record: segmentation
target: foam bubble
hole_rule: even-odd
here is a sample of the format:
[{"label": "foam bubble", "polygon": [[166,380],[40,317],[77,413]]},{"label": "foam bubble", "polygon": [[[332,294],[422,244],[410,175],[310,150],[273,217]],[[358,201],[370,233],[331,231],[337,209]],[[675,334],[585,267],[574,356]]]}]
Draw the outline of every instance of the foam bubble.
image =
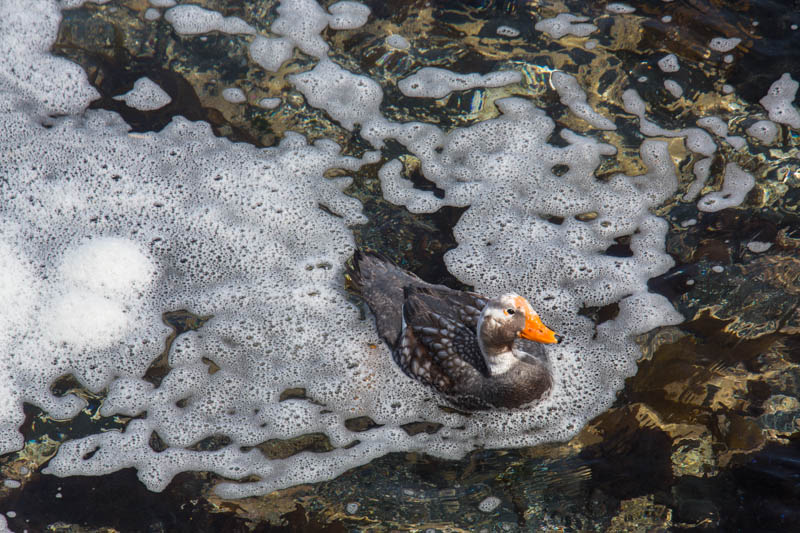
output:
[{"label": "foam bubble", "polygon": [[716,150],[716,145],[710,135],[704,131],[698,128],[687,128],[679,131],[667,130],[650,121],[646,116],[646,109],[644,101],[634,89],[627,89],[622,96],[623,105],[626,111],[639,117],[640,131],[647,136],[685,137],[687,148],[692,151],[707,156],[712,155]]},{"label": "foam bubble", "polygon": [[405,50],[410,48],[410,42],[401,35],[397,34],[392,34],[387,37],[386,41],[388,45],[398,49]]},{"label": "foam bubble", "polygon": [[664,86],[666,90],[676,98],[680,98],[683,94],[683,89],[680,84],[676,81],[671,79],[664,80]]},{"label": "foam bubble", "polygon": [[192,35],[217,31],[229,34],[255,34],[256,30],[240,18],[236,17],[224,17],[218,12],[205,9],[195,5],[178,5],[167,10],[164,16],[165,20],[170,23],[179,34]]},{"label": "foam bubble", "polygon": [[579,85],[577,80],[573,77],[563,72],[558,71],[551,73],[551,82],[559,94],[561,103],[565,105],[577,116],[598,129],[611,130],[615,130],[616,126],[612,121],[595,112],[588,104],[586,95]]},{"label": "foam bubble", "polygon": [[767,120],[763,120],[753,123],[745,132],[752,137],[756,138],[764,144],[771,144],[777,136],[778,132],[778,128],[775,123]]},{"label": "foam bubble", "polygon": [[734,49],[741,42],[741,38],[734,38],[714,37],[709,43],[709,48],[712,50],[723,53]]},{"label": "foam bubble", "polygon": [[745,147],[747,144],[746,140],[740,136],[728,136],[724,138],[735,150],[739,150]]},{"label": "foam bubble", "polygon": [[606,10],[611,13],[620,14],[627,14],[635,12],[635,8],[627,4],[621,3],[611,3],[606,6]]},{"label": "foam bubble", "polygon": [[126,239],[111,237],[103,237],[94,239],[67,252],[59,268],[59,276],[65,281],[75,286],[103,296],[115,296],[128,293],[132,289],[138,291],[144,290],[153,280],[155,265],[138,244]]},{"label": "foam bubble", "polygon": [[762,253],[766,251],[772,247],[772,243],[768,242],[757,241],[753,240],[747,244],[747,248],[751,251],[755,253]]},{"label": "foam bubble", "polygon": [[502,36],[509,37],[516,37],[520,35],[520,31],[512,27],[503,25],[498,27],[496,31],[497,34]]},{"label": "foam bubble", "polygon": [[752,189],[755,184],[755,180],[751,174],[746,172],[734,163],[727,163],[725,170],[723,187],[721,191],[710,193],[704,196],[699,200],[697,205],[699,210],[707,212],[712,212],[719,211],[726,208],[740,205],[744,200],[748,192]]},{"label": "foam bubble", "polygon": [[132,89],[124,94],[113,97],[113,99],[124,101],[129,106],[143,111],[147,111],[159,109],[169,104],[172,100],[170,96],[163,89],[147,77],[143,77],[136,80]]},{"label": "foam bubble", "polygon": [[326,57],[329,46],[319,34],[329,25],[333,29],[353,29],[363,25],[366,21],[370,12],[368,7],[358,3],[345,1],[338,2],[330,6],[330,14],[313,0],[282,0],[277,8],[278,16],[270,28],[271,32],[283,37],[294,46],[298,48],[307,54],[320,59]]},{"label": "foam bubble", "polygon": [[[0,3],[0,47],[4,52],[0,57],[0,91],[39,101],[42,115],[58,115],[79,112],[87,106],[90,101],[100,96],[91,85],[80,67],[67,59],[54,57],[48,53],[50,44],[55,41],[61,16],[57,6],[52,2],[31,2],[24,0],[7,0]],[[18,39],[21,30],[36,35],[35,39]],[[18,105],[13,104],[1,111],[13,111]]]},{"label": "foam bubble", "polygon": [[432,67],[426,67],[421,69],[414,74],[398,82],[398,87],[404,95],[414,97],[442,98],[454,91],[467,90],[478,87],[498,87],[521,82],[522,78],[521,73],[510,71],[493,72],[485,75],[475,74],[460,74],[444,69]]},{"label": "foam bubble", "polygon": [[244,92],[241,89],[233,87],[235,88],[226,88],[222,90],[221,94],[224,99],[229,102],[234,103],[243,103],[247,101],[247,98]]},{"label": "foam bubble", "polygon": [[545,32],[553,38],[558,39],[568,34],[583,37],[587,36],[597,30],[597,26],[586,22],[590,18],[583,16],[578,16],[566,13],[562,13],[555,17],[538,21],[534,26],[537,31]]},{"label": "foam bubble", "polygon": [[718,117],[705,117],[697,120],[696,124],[710,131],[716,135],[723,137],[727,136],[728,130],[727,123]]},{"label": "foam bubble", "polygon": [[392,203],[405,206],[411,213],[428,213],[436,211],[445,205],[444,201],[436,198],[431,191],[421,192],[414,189],[412,182],[403,178],[402,173],[403,164],[395,159],[385,164],[378,173],[381,183],[381,188],[383,196],[386,200]]},{"label": "foam bubble", "polygon": [[293,45],[288,39],[280,38],[268,38],[258,35],[251,43],[249,47],[249,53],[252,59],[263,68],[269,71],[276,72],[284,62],[290,59],[292,55]]},{"label": "foam bubble", "polygon": [[695,176],[695,181],[691,184],[683,198],[684,201],[693,201],[700,193],[705,185],[705,184],[710,173],[710,168],[713,161],[712,157],[706,157],[696,162],[693,166],[693,172]]},{"label": "foam bubble", "polygon": [[86,291],[72,290],[51,302],[51,319],[45,338],[55,344],[66,343],[78,349],[90,348],[95,349],[107,347],[126,334],[130,327],[130,319],[126,315],[124,308],[119,302]]},{"label": "foam bubble", "polygon": [[263,108],[268,109],[274,109],[278,107],[281,103],[281,98],[263,98],[259,100],[258,105]]},{"label": "foam bubble", "polygon": [[161,14],[159,10],[154,8],[148,8],[145,12],[145,19],[151,21],[158,20],[161,16]]},{"label": "foam bubble", "polygon": [[360,3],[352,1],[341,1],[330,5],[328,9],[331,15],[328,21],[328,25],[333,29],[341,30],[348,29],[354,29],[360,27],[366,23],[370,14],[370,9],[366,6]]},{"label": "foam bubble", "polygon": [[671,73],[679,71],[680,67],[677,57],[673,54],[669,54],[659,59],[657,63],[660,69],[664,72]]},{"label": "foam bubble", "polygon": [[479,510],[485,513],[489,513],[493,511],[501,504],[501,500],[494,496],[488,496],[481,501],[478,505]]},{"label": "foam bubble", "polygon": [[342,68],[329,59],[318,63],[312,70],[299,74],[290,75],[289,79],[306,98],[310,105],[326,110],[333,119],[341,123],[345,128],[352,129],[356,123],[365,126],[381,117],[380,106],[383,95],[379,85],[369,77],[356,75]]},{"label": "foam bubble", "polygon": [[786,124],[795,129],[800,129],[800,112],[791,104],[796,96],[800,83],[792,79],[790,73],[784,73],[779,80],[775,81],[771,86],[767,94],[760,101],[761,105],[768,110],[770,121]]}]

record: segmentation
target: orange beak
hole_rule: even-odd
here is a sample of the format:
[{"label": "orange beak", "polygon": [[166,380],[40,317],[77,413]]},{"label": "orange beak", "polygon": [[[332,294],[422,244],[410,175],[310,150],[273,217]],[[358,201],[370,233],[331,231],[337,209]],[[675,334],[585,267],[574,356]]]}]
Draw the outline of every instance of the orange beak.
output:
[{"label": "orange beak", "polygon": [[521,302],[519,302],[525,309],[525,314],[526,318],[524,328],[517,334],[522,338],[533,341],[550,344],[561,342],[561,337],[544,325],[540,318],[527,301],[520,297]]}]

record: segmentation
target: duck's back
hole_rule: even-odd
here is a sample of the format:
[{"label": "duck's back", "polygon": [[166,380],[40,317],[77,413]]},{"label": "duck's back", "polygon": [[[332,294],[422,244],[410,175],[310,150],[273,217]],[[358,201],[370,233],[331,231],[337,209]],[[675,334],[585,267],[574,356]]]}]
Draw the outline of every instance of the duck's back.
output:
[{"label": "duck's back", "polygon": [[390,347],[394,348],[397,344],[403,325],[403,307],[410,289],[422,289],[414,292],[414,299],[419,312],[439,315],[462,324],[474,330],[480,311],[486,303],[486,299],[474,293],[454,290],[442,285],[427,283],[411,273],[396,266],[388,259],[376,253],[357,250],[354,256],[352,265],[348,265],[347,274],[351,289],[358,293],[366,302],[375,316],[378,332]]},{"label": "duck's back", "polygon": [[391,261],[375,253],[356,250],[352,263],[347,265],[346,275],[349,282],[349,288],[361,296],[367,304],[375,317],[378,332],[391,348],[395,346],[402,328],[402,311],[405,288],[411,286],[430,286],[426,282],[394,265]]}]

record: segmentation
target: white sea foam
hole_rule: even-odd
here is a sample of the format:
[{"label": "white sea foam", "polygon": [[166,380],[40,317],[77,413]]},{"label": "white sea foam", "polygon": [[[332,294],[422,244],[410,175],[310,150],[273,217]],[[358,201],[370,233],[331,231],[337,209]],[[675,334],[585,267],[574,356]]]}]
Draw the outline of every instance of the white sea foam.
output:
[{"label": "white sea foam", "polygon": [[281,105],[281,98],[262,98],[258,103],[259,106],[268,109],[274,109]]},{"label": "white sea foam", "polygon": [[723,53],[734,49],[741,42],[741,38],[732,38],[714,37],[709,43],[709,48],[715,51]]},{"label": "white sea foam", "polygon": [[768,242],[756,241],[752,241],[747,244],[747,248],[751,251],[755,253],[762,253],[772,247],[772,243]]},{"label": "white sea foam", "polygon": [[684,201],[694,201],[703,189],[710,173],[710,168],[713,161],[712,157],[706,157],[696,162],[693,166],[693,172],[695,176],[695,181],[691,184],[683,198]]},{"label": "white sea foam", "polygon": [[680,98],[683,94],[683,89],[680,84],[676,81],[671,79],[664,80],[664,86],[666,90],[676,98]]},{"label": "white sea foam", "polygon": [[503,25],[498,27],[496,31],[497,34],[502,36],[509,37],[516,37],[520,35],[520,31],[512,27],[507,26]]},{"label": "white sea foam", "polygon": [[754,123],[746,130],[747,134],[757,139],[765,144],[771,144],[777,136],[778,132],[778,128],[775,123],[767,120],[762,120]]},{"label": "white sea foam", "polygon": [[231,34],[252,34],[256,33],[254,28],[238,17],[226,17],[215,11],[205,9],[198,6],[189,4],[190,5],[178,5],[167,10],[164,16],[165,20],[173,26],[178,33],[189,35],[205,33],[216,31]]},{"label": "white sea foam", "polygon": [[552,73],[551,78],[551,82],[558,93],[560,97],[561,102],[568,107],[577,116],[598,129],[611,130],[615,130],[616,126],[612,121],[594,111],[588,104],[586,94],[580,87],[577,80],[572,76],[563,72],[557,71]]},{"label": "white sea foam", "polygon": [[797,93],[800,83],[794,80],[789,73],[784,73],[779,80],[775,81],[771,86],[767,94],[760,101],[761,105],[768,111],[770,120],[774,122],[785,124],[795,129],[800,129],[800,111],[792,105]]},{"label": "white sea foam", "polygon": [[386,38],[386,42],[391,46],[398,49],[406,50],[411,46],[408,40],[401,35],[397,34],[392,34]]},{"label": "white sea foam", "polygon": [[[83,404],[75,395],[54,396],[48,387],[56,377],[70,372],[92,391],[108,390],[100,414],[139,416],[123,432],[109,431],[62,443],[47,472],[59,475],[97,475],[132,466],[149,489],[162,490],[179,471],[209,470],[234,480],[255,475],[259,481],[219,485],[222,496],[243,496],[326,479],[391,451],[417,450],[454,459],[477,446],[510,447],[567,439],[610,404],[641,356],[634,335],[682,319],[665,298],[648,292],[646,281],[673,265],[664,245],[667,223],[650,212],[677,190],[677,175],[665,142],[646,139],[639,151],[648,171],[642,176],[617,175],[600,182],[594,174],[602,158],[615,155],[614,147],[563,129],[563,147],[548,143],[556,124],[529,101],[515,97],[498,100],[499,117],[447,132],[427,123],[392,123],[381,114],[382,89],[373,79],[350,72],[329,59],[322,30],[351,28],[368,20],[368,9],[349,1],[323,8],[309,0],[282,0],[270,31],[279,37],[254,36],[249,52],[265,69],[276,70],[297,49],[319,60],[314,68],[288,78],[312,106],[323,109],[346,129],[361,125],[361,135],[377,147],[391,137],[420,159],[425,177],[444,191],[443,199],[416,189],[403,177],[400,160],[386,162],[379,173],[388,200],[421,212],[447,205],[469,206],[453,230],[459,245],[444,258],[452,274],[490,295],[514,289],[528,296],[548,323],[568,340],[547,350],[556,380],[550,397],[528,410],[461,415],[440,410],[431,391],[401,374],[368,319],[363,322],[341,288],[342,263],[354,249],[348,225],[365,221],[357,201],[341,193],[350,179],[326,180],[322,175],[331,168],[354,169],[381,156],[372,152],[359,159],[341,157],[338,145],[324,139],[310,146],[302,136],[288,133],[276,148],[260,149],[214,137],[208,125],[176,118],[159,133],[131,134],[119,115],[85,109],[94,93],[80,69],[47,53],[59,21],[54,4],[16,1],[0,8],[22,20],[0,38],[19,45],[19,54],[0,59],[0,120],[3,172],[15,174],[1,202],[0,266],[8,273],[0,284],[2,300],[14,303],[0,311],[0,384],[0,453],[21,447],[22,402],[34,403],[57,418],[73,417]],[[142,377],[161,351],[167,331],[160,313],[183,308],[214,316],[201,330],[178,336],[169,355],[170,370],[158,387]],[[335,450],[270,461],[253,445],[315,432],[325,432]],[[573,111],[600,123],[575,79],[564,74],[553,83]],[[598,327],[578,310],[618,302],[620,315]],[[709,134],[695,128],[679,132],[693,149],[713,153],[715,146]],[[421,419],[443,424],[439,433],[409,436],[399,425]],[[215,433],[230,437],[232,444],[212,453],[188,448]],[[355,434],[345,428],[345,419],[366,415],[383,426]],[[582,18],[559,15],[568,32],[582,34],[597,29]],[[630,236],[632,257],[610,257],[604,251],[622,236]],[[644,131],[663,131],[646,119],[644,102],[628,97]],[[278,400],[285,389],[303,387],[309,399]],[[67,115],[44,127],[36,119],[55,109]],[[168,448],[156,453],[147,443],[155,430]],[[217,26],[229,19],[200,14]],[[590,211],[599,216],[587,222],[578,216]],[[192,31],[211,27],[195,20]],[[211,374],[205,361],[220,368]]]},{"label": "white sea foam", "polygon": [[710,135],[704,131],[698,128],[687,128],[677,131],[664,129],[648,119],[646,116],[646,106],[644,101],[634,89],[628,89],[623,94],[622,98],[624,107],[626,111],[635,115],[639,118],[640,130],[644,135],[651,136],[684,137],[687,148],[692,151],[706,156],[710,156],[716,151],[717,147]]},{"label": "white sea foam", "polygon": [[566,13],[561,13],[555,17],[538,21],[534,26],[537,31],[545,32],[553,38],[557,39],[569,34],[582,37],[587,36],[597,30],[597,26],[586,22],[590,18]]},{"label": "white sea foam", "polygon": [[635,8],[627,4],[621,3],[611,3],[606,6],[606,10],[611,13],[618,14],[627,14],[635,12]]},{"label": "white sea foam", "polygon": [[243,103],[247,101],[246,93],[239,88],[233,87],[222,89],[221,95],[224,99],[229,102],[234,103]]},{"label": "white sea foam", "polygon": [[432,67],[424,67],[414,74],[398,82],[398,87],[404,95],[415,97],[442,98],[454,91],[466,90],[479,87],[500,87],[514,83],[518,83],[523,79],[519,72],[505,71],[493,72],[485,75],[475,74],[459,74],[445,69]]},{"label": "white sea foam", "polygon": [[743,202],[748,192],[754,187],[755,183],[754,177],[734,163],[728,163],[725,168],[724,181],[722,190],[710,193],[702,197],[697,204],[699,210],[707,212],[713,212],[739,205]]},{"label": "white sea foam", "polygon": [[124,101],[131,107],[144,111],[156,110],[168,105],[172,100],[170,96],[158,85],[147,77],[143,77],[136,80],[132,89],[123,95],[115,96],[114,99]]},{"label": "white sea foam", "polygon": [[680,66],[677,57],[673,54],[669,54],[659,59],[657,63],[660,69],[664,72],[670,73],[677,72],[680,68]]}]

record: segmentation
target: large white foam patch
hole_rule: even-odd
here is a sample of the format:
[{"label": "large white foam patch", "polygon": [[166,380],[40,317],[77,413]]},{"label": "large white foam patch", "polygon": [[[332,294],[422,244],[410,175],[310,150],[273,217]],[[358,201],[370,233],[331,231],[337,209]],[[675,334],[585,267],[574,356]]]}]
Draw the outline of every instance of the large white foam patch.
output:
[{"label": "large white foam patch", "polygon": [[[663,249],[667,224],[649,212],[677,189],[675,170],[663,141],[645,141],[640,152],[648,173],[599,181],[594,174],[602,157],[614,155],[614,148],[563,129],[564,147],[549,145],[554,122],[525,99],[499,100],[500,117],[446,133],[431,124],[394,124],[380,114],[382,93],[376,81],[350,72],[328,59],[322,29],[353,28],[367,20],[369,10],[355,2],[338,2],[326,11],[311,0],[282,0],[270,31],[281,38],[255,37],[249,53],[266,69],[278,69],[296,48],[319,59],[314,69],[288,78],[307,100],[349,129],[361,124],[361,135],[376,146],[393,137],[421,160],[424,176],[446,192],[442,200],[408,186],[399,161],[388,162],[379,173],[388,199],[420,213],[446,205],[469,206],[453,232],[460,245],[445,256],[449,270],[487,295],[514,290],[528,296],[547,323],[568,339],[547,350],[555,378],[552,395],[529,410],[458,415],[441,410],[433,392],[402,374],[378,338],[372,320],[362,320],[343,294],[342,265],[354,249],[349,224],[365,222],[359,203],[341,192],[350,179],[326,180],[322,175],[331,168],[355,169],[378,156],[369,153],[361,160],[341,156],[333,141],[309,144],[299,135],[288,133],[277,148],[261,149],[213,137],[209,125],[176,118],[160,133],[134,134],[116,113],[83,112],[93,91],[78,68],[45,54],[59,21],[55,4],[41,0],[31,8],[28,2],[3,3],[1,39],[31,43],[28,51],[0,58],[0,142],[2,175],[12,176],[0,191],[0,299],[13,303],[0,310],[0,454],[21,447],[22,401],[36,404],[58,419],[74,416],[83,405],[76,397],[50,394],[53,379],[70,372],[92,391],[108,390],[100,414],[138,416],[123,432],[110,431],[63,443],[47,471],[59,475],[97,475],[133,466],[149,489],[161,491],[178,472],[204,469],[234,479],[255,475],[259,482],[223,484],[219,489],[224,496],[242,496],[329,478],[390,451],[421,450],[444,457],[459,457],[478,446],[513,447],[567,439],[610,404],[640,355],[632,336],[681,319],[663,297],[647,293],[646,280],[662,273],[673,263]],[[158,356],[169,331],[161,322],[161,313],[178,308],[214,317],[199,330],[179,336],[169,354],[170,371],[157,386],[142,377]],[[271,461],[251,445],[318,432],[326,434],[335,450]],[[614,126],[589,107],[576,79],[557,75],[554,84],[574,113],[602,128]],[[177,29],[225,31],[226,19],[182,6],[170,17]],[[561,15],[539,27],[542,31],[586,34],[597,29],[583,18]],[[711,155],[717,147],[710,135],[696,128],[677,132],[693,150]],[[582,307],[619,304],[619,316],[598,326],[577,313]],[[630,92],[625,101],[650,136],[664,132],[647,119],[642,99]],[[399,426],[422,419],[443,425],[438,433],[410,436]],[[227,437],[231,444],[211,453],[188,448],[214,434]],[[345,420],[366,415],[382,426],[357,434],[346,429]],[[604,253],[620,237],[629,238],[632,257],[612,257]],[[282,391],[303,387],[308,399],[280,400]],[[42,127],[37,119],[51,112],[74,113]],[[157,453],[148,445],[155,432],[168,448]],[[44,65],[54,73],[38,80]]]},{"label": "large white foam patch", "polygon": [[54,1],[3,0],[0,4],[0,48],[3,52],[0,58],[0,111],[13,111],[20,107],[19,95],[37,100],[40,113],[58,114],[78,112],[99,95],[89,83],[85,74],[79,66],[65,59],[52,56],[48,52],[51,43],[55,40],[61,15]]}]

